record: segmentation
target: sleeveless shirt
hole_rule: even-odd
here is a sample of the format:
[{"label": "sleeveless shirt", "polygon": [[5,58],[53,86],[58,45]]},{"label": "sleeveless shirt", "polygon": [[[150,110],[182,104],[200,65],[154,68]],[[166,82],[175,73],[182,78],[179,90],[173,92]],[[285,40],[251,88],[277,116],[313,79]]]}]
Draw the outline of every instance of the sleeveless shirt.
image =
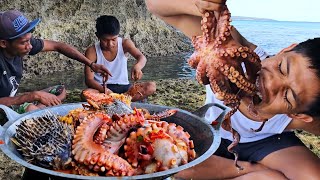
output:
[{"label": "sleeveless shirt", "polygon": [[[267,121],[261,131],[255,132],[251,129],[257,129],[261,126],[262,122],[253,121],[245,116],[238,110],[231,117],[231,122],[232,128],[236,130],[240,135],[240,143],[244,143],[251,142],[259,140],[266,138],[275,134],[279,134],[283,132],[292,119],[287,116],[288,115],[283,114],[279,114],[274,116]],[[222,111],[219,109],[214,107],[210,107],[207,112],[205,116],[206,120],[210,123],[217,118]],[[217,99],[211,89],[210,85],[206,85],[206,100],[205,104],[212,103],[216,103],[223,104],[223,102]],[[221,128],[220,133],[221,137],[225,139],[233,141],[232,133]],[[265,52],[258,46],[255,51],[262,61],[267,57]]]},{"label": "sleeveless shirt", "polygon": [[[97,58],[97,64],[101,64],[103,65],[111,72],[112,76],[113,77],[109,76],[107,83],[108,84],[114,84],[127,85],[129,84],[128,75],[127,62],[128,60],[124,53],[122,43],[123,41],[121,37],[118,37],[118,47],[117,54],[114,60],[110,61],[107,60],[104,56],[101,49],[100,42],[100,41],[95,43],[95,46]],[[94,78],[98,83],[103,84],[103,79],[100,73],[94,73]]]}]

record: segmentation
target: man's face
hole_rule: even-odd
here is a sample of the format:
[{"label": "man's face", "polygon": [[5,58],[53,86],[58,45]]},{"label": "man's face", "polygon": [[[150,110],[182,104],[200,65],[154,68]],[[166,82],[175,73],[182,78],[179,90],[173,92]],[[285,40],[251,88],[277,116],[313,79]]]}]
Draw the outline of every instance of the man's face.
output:
[{"label": "man's face", "polygon": [[30,44],[30,40],[32,36],[31,32],[26,34],[12,41],[7,41],[5,50],[8,55],[12,57],[17,56],[23,57],[24,56],[28,54],[31,50],[32,49],[32,45]]},{"label": "man's face", "polygon": [[100,45],[103,50],[112,50],[116,48],[117,48],[118,38],[117,40],[118,36],[119,35],[104,35],[98,39],[100,39]]},{"label": "man's face", "polygon": [[262,61],[262,68],[259,76],[257,80],[257,85],[261,96],[263,100],[254,107],[259,113],[259,115],[270,116],[277,114],[284,114],[299,113],[305,110],[315,98],[319,92],[320,86],[319,79],[318,79],[314,70],[309,68],[310,64],[307,57],[305,57],[298,53],[291,51],[282,53]]}]

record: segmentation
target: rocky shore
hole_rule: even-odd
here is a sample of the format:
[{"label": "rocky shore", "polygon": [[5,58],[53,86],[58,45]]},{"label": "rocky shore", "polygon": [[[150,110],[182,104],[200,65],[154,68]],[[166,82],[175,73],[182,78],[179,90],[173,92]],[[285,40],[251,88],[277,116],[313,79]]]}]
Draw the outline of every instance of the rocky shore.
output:
[{"label": "rocky shore", "polygon": [[[131,39],[146,57],[172,55],[183,52],[189,52],[192,48],[190,41],[182,33],[167,25],[158,18],[152,15],[147,10],[144,0],[120,0],[81,1],[59,0],[52,1],[50,0],[0,0],[0,12],[11,9],[17,9],[23,12],[31,20],[41,17],[41,21],[35,29],[34,36],[40,38],[65,42],[74,46],[80,51],[84,53],[85,49],[97,41],[95,34],[95,22],[96,18],[102,15],[113,15],[119,19],[121,26],[120,36]],[[53,72],[70,70],[82,68],[82,64],[57,53],[40,53],[35,56],[26,57],[27,61],[24,62],[24,77],[27,78],[44,74],[50,74]]]},{"label": "rocky shore", "polygon": [[[121,24],[121,30],[120,35],[126,38],[130,38],[136,45],[147,57],[172,55],[179,53],[192,51],[191,43],[182,33],[167,25],[162,21],[148,12],[145,5],[144,0],[114,0],[86,1],[54,0],[56,1],[44,0],[0,0],[0,11],[4,11],[10,9],[18,9],[25,13],[29,19],[41,18],[41,22],[35,30],[34,35],[36,37],[66,42],[73,45],[82,52],[97,40],[94,34],[94,28],[95,20],[98,16],[106,14],[116,16],[119,20]],[[205,100],[205,91],[204,86],[198,84],[195,80],[189,79],[165,79],[161,80],[157,80],[157,89],[156,93],[148,98],[148,103],[170,106],[186,110],[191,112],[202,106]],[[34,56],[26,57],[28,60],[24,62],[24,78],[30,78],[59,71],[71,71],[75,69],[79,69],[84,66],[76,61],[70,59],[57,53],[44,53]],[[0,153],[0,179],[5,180],[17,180],[21,178],[24,168],[20,165],[6,156],[1,150]],[[296,131],[296,133],[303,142],[316,154],[320,157],[320,137],[312,135],[303,131]],[[79,102],[81,89],[69,89],[67,98],[65,103]],[[157,61],[148,61],[148,63],[157,63]]]},{"label": "rocky shore", "polygon": [[[205,100],[205,88],[194,80],[190,79],[168,79],[156,81],[157,85],[157,89],[156,93],[148,98],[148,103],[170,106],[177,107],[191,112],[197,109],[203,105]],[[7,180],[16,180],[20,179],[24,168],[17,163],[13,161],[1,152],[0,153],[0,179]],[[320,138],[305,132],[297,131],[298,136],[302,139],[305,144],[319,156],[320,156],[320,147],[319,149],[320,142]],[[79,95],[81,91],[80,89],[74,89],[72,90],[68,90],[68,95],[65,103],[80,102],[80,97]]]}]

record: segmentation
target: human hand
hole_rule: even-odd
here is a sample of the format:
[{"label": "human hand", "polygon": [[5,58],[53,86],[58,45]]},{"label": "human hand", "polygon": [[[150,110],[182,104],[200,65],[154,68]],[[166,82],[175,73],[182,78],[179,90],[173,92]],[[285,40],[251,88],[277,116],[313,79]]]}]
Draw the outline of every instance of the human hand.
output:
[{"label": "human hand", "polygon": [[101,73],[101,75],[105,77],[107,80],[109,75],[110,76],[112,77],[112,75],[110,71],[103,65],[101,64],[97,64],[94,62],[92,62],[89,67],[92,68],[90,69],[97,73]]},{"label": "human hand", "polygon": [[42,104],[46,106],[53,106],[61,104],[61,101],[57,96],[47,92],[43,91],[36,91],[34,92],[33,92],[35,96],[35,100],[39,101]]},{"label": "human hand", "polygon": [[[227,7],[222,11],[221,11],[218,19],[215,18],[215,13],[206,11],[201,24],[201,28],[203,32],[203,36],[197,36],[192,39],[195,51],[188,61],[190,66],[197,69],[196,78],[202,84],[209,84],[218,99],[223,100],[226,105],[235,109],[237,108],[241,98],[245,96],[253,96],[256,92],[257,89],[255,84],[258,70],[260,70],[261,66],[259,57],[250,49],[240,44],[231,36],[230,13]],[[247,71],[244,74],[244,68]],[[242,67],[244,63],[245,68]]]},{"label": "human hand", "polygon": [[136,65],[132,67],[131,74],[131,79],[135,81],[140,80],[142,78],[143,74],[142,69],[138,66]]},{"label": "human hand", "polygon": [[195,4],[197,7],[200,13],[202,14],[206,11],[221,11],[225,6],[226,0],[195,0]]}]

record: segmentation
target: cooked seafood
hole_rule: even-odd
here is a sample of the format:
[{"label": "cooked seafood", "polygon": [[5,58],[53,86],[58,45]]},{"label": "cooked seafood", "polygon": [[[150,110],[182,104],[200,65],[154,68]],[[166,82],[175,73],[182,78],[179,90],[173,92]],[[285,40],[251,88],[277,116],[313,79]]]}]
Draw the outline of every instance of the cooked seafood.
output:
[{"label": "cooked seafood", "polygon": [[31,119],[27,119],[23,121],[17,126],[16,133],[12,141],[18,146],[17,150],[21,152],[26,161],[39,166],[47,168],[56,169],[66,169],[70,164],[71,160],[71,146],[73,135],[73,130],[69,125],[58,120],[57,116],[48,113],[41,117],[36,117]]},{"label": "cooked seafood", "polygon": [[[125,103],[111,96],[100,93],[84,92],[90,105],[83,108],[79,108],[71,110],[65,116],[48,115],[31,119],[24,121],[18,126],[14,140],[27,161],[40,166],[64,172],[88,176],[104,175],[105,176],[129,176],[166,170],[189,162],[196,157],[194,146],[189,134],[180,126],[160,120],[173,115],[178,111],[171,109],[161,112],[156,112],[150,115],[149,110],[132,108]],[[148,149],[153,151],[146,151],[146,147]]]}]

